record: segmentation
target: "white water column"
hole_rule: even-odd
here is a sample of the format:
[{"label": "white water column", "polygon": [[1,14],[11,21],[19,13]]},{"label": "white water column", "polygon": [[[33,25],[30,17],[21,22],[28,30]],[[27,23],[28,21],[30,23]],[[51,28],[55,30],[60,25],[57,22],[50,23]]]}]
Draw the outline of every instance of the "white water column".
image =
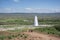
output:
[{"label": "white water column", "polygon": [[38,20],[37,16],[35,16],[34,21],[34,26],[38,26]]}]

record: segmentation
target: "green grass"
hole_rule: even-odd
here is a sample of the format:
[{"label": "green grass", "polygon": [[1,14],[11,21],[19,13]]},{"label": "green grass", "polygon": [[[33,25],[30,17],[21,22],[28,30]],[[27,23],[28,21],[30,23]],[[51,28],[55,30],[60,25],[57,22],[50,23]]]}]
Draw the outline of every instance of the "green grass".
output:
[{"label": "green grass", "polygon": [[44,28],[38,28],[34,29],[34,31],[41,32],[49,34],[52,34],[60,36],[60,31],[57,30],[53,27],[46,27]]},{"label": "green grass", "polygon": [[[14,24],[23,25],[32,25],[34,23],[34,19],[30,18],[22,18],[16,19],[18,18],[13,19],[11,18],[7,18],[9,19],[6,19],[2,20],[4,19],[0,20],[0,25],[10,25]],[[51,19],[53,18],[49,19],[40,19],[39,17],[38,22],[39,20],[39,24],[60,24],[60,19]],[[24,21],[24,20],[28,20],[29,21]]]},{"label": "green grass", "polygon": [[0,40],[4,40],[6,37],[7,36],[1,35],[0,36]]},{"label": "green grass", "polygon": [[3,34],[5,35],[1,34],[0,36],[0,40],[3,40],[8,39],[8,40],[18,37],[22,38],[20,37],[25,38],[29,37],[27,36],[29,35],[18,32],[10,32],[10,33],[11,34],[7,35]]},{"label": "green grass", "polygon": [[24,32],[28,30],[28,27],[23,27],[25,28],[17,29],[17,28],[14,30],[8,30],[8,32]]},{"label": "green grass", "polygon": [[60,24],[58,24],[54,26],[56,30],[60,31]]},{"label": "green grass", "polygon": [[8,39],[12,39],[12,36],[10,34],[8,37],[7,35]]}]

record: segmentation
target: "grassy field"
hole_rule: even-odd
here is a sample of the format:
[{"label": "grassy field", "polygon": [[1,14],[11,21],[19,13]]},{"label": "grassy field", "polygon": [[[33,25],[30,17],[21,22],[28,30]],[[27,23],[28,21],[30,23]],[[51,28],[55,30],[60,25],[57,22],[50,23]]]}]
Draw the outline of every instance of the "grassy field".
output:
[{"label": "grassy field", "polygon": [[[52,35],[59,37],[60,37],[60,30],[58,29],[58,25],[57,27],[53,26],[54,27],[49,27],[37,28],[37,27],[33,29],[31,27],[30,29],[27,27],[26,27],[22,29],[18,29],[5,31],[0,31],[0,40],[11,40],[15,39],[16,40],[15,38],[20,39],[21,38],[25,39],[24,40],[29,36],[27,34],[23,34],[23,32],[28,32],[29,30],[33,30],[33,32],[42,33]],[[60,27],[60,26],[59,25],[59,27]],[[31,33],[31,32],[30,31],[30,33]],[[21,40],[22,40],[23,39],[21,39]]]},{"label": "grassy field", "polygon": [[51,34],[55,35],[60,36],[60,25],[56,25],[52,27],[48,27],[40,28],[35,28],[34,31],[38,32],[42,32],[47,34]]},{"label": "grassy field", "polygon": [[23,38],[25,39],[25,37],[26,39],[28,35],[22,33],[20,33],[24,31],[14,30],[12,31],[0,31],[0,40],[13,40],[13,39],[18,37]]},{"label": "grassy field", "polygon": [[16,14],[12,13],[10,14],[0,14],[0,25],[13,25],[13,24],[17,25],[15,24],[20,25],[33,25],[34,23],[34,16],[37,15],[38,17],[39,24],[60,24],[60,13],[53,13],[47,14],[49,13],[42,13],[44,14],[40,13],[30,13],[32,14],[24,13],[14,13]]},{"label": "grassy field", "polygon": [[[32,30],[36,32],[40,32],[38,33],[42,32],[43,33],[56,35],[60,37],[60,25],[59,27],[60,21],[60,14],[55,14],[57,13],[53,14],[0,14],[0,28],[6,28],[4,29],[11,28],[15,28],[15,30],[10,30],[4,31],[0,31],[0,40],[10,40],[14,38],[19,37],[27,38],[27,35],[25,34],[21,34],[21,33],[31,29]],[[35,27],[33,26],[34,22],[34,16],[37,15],[38,17],[39,26],[40,25],[55,25],[52,27],[47,27],[49,26],[44,27],[38,26],[39,27]],[[23,27],[22,28],[22,29],[19,28]],[[32,25],[32,26],[31,27],[31,25]]]}]

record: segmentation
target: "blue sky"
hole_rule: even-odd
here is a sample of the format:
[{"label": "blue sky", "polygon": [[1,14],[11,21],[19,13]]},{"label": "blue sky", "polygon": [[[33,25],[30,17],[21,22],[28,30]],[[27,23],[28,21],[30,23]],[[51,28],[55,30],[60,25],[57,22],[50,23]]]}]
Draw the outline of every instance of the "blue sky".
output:
[{"label": "blue sky", "polygon": [[0,0],[0,13],[18,13],[16,12],[21,13],[49,13],[60,12],[60,0]]}]

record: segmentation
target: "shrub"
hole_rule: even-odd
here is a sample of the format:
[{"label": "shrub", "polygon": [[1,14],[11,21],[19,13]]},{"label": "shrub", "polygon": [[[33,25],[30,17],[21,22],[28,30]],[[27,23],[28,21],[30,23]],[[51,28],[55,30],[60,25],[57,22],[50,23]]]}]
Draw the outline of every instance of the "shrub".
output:
[{"label": "shrub", "polygon": [[[59,30],[55,28],[55,26],[54,27],[50,27],[40,28],[33,29],[35,30],[33,31],[42,32],[49,34],[52,34],[60,36],[60,31],[58,31]],[[58,26],[59,29],[60,30],[60,28]]]},{"label": "shrub", "polygon": [[15,37],[15,35],[12,35],[12,37]]},{"label": "shrub", "polygon": [[60,31],[60,25],[56,25],[54,26],[56,30]]},{"label": "shrub", "polygon": [[3,40],[7,37],[3,35],[0,35],[0,39]]},{"label": "shrub", "polygon": [[12,36],[8,36],[8,39],[12,39]]},{"label": "shrub", "polygon": [[20,35],[20,37],[23,37],[23,35]]},{"label": "shrub", "polygon": [[18,36],[20,35],[22,34],[18,34]]},{"label": "shrub", "polygon": [[24,38],[27,38],[27,35],[25,35]]}]

